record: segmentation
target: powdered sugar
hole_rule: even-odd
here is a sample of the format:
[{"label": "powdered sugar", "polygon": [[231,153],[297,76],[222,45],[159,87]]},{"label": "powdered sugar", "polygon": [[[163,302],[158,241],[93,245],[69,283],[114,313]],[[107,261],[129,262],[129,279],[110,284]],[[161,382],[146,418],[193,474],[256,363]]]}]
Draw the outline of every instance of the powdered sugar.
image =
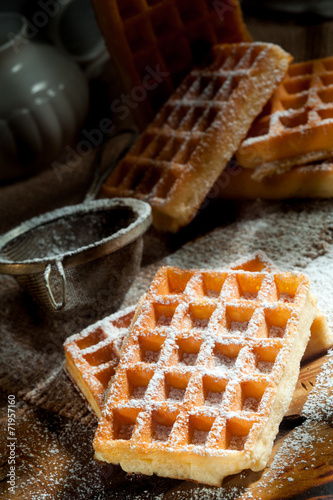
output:
[{"label": "powdered sugar", "polygon": [[249,397],[245,399],[243,406],[243,411],[251,412],[255,412],[258,411],[260,400],[257,398],[251,397]]},{"label": "powdered sugar", "polygon": [[269,337],[274,338],[281,338],[284,336],[285,332],[285,328],[280,327],[276,325],[272,325],[269,329]]},{"label": "powdered sugar", "polygon": [[195,429],[193,432],[192,438],[191,440],[191,444],[203,446],[205,445],[208,437],[208,432]]},{"label": "powdered sugar", "polygon": [[185,394],[185,389],[181,389],[173,387],[170,387],[169,393],[168,395],[168,399],[180,402],[183,401]]},{"label": "powdered sugar", "polygon": [[232,321],[230,327],[230,331],[229,329],[230,334],[236,335],[240,335],[240,336],[244,335],[247,330],[248,330],[249,324],[250,323],[246,322]]},{"label": "powdered sugar", "polygon": [[219,392],[209,391],[208,392],[205,399],[205,404],[208,405],[213,405],[213,406],[221,404],[223,399],[224,391]]},{"label": "powdered sugar", "polygon": [[162,441],[164,442],[168,440],[171,432],[172,430],[172,426],[156,425],[154,429],[153,435],[153,439],[157,441]]},{"label": "powdered sugar", "polygon": [[271,373],[272,369],[273,369],[274,363],[266,361],[259,361],[257,365],[257,369],[262,373],[267,374]]},{"label": "powdered sugar", "polygon": [[323,365],[319,374],[316,380],[315,388],[311,392],[303,408],[303,415],[309,419],[317,421],[331,418],[333,413],[333,348],[328,353],[328,361]]}]

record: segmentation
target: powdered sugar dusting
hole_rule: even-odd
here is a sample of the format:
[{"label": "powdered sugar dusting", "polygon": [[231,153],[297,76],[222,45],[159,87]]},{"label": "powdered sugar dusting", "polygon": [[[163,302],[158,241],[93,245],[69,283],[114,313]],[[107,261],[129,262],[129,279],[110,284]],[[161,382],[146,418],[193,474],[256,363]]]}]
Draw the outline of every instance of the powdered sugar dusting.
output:
[{"label": "powdered sugar dusting", "polygon": [[285,332],[285,328],[280,327],[276,325],[272,325],[269,329],[269,337],[274,338],[281,338],[284,336]]},{"label": "powdered sugar dusting", "polygon": [[303,415],[309,419],[316,421],[318,421],[331,418],[333,413],[333,349],[330,349],[328,353],[328,361],[323,365],[319,374],[317,377],[315,387],[311,392],[303,408]]},{"label": "powdered sugar dusting", "polygon": [[[193,243],[186,245],[177,252],[165,258],[162,264],[178,266],[184,269],[189,268],[199,268],[222,269],[230,265],[230,261],[236,261],[260,251],[265,252],[278,268],[287,271],[294,270],[303,272],[310,277],[312,290],[318,298],[318,306],[325,314],[332,329],[333,326],[333,313],[329,291],[333,280],[333,213],[329,202],[311,202],[311,208],[305,204],[299,209],[293,210],[293,205],[285,202],[281,204],[270,204],[263,201],[256,201],[246,206],[240,219],[235,223],[216,229],[207,236],[200,239]],[[282,294],[283,299],[289,298]]]},{"label": "powdered sugar dusting", "polygon": [[208,405],[213,405],[213,406],[221,404],[223,399],[224,391],[221,392],[209,391],[208,392],[205,399],[205,404]]},{"label": "powdered sugar dusting", "polygon": [[279,301],[284,302],[285,302],[289,303],[294,301],[294,296],[288,293],[282,292],[279,297]]},{"label": "powdered sugar dusting", "polygon": [[[217,229],[205,237],[187,245],[174,254],[166,258],[162,264],[174,265],[184,268],[203,268],[222,269],[230,263],[230,255],[233,261],[255,252],[259,249],[264,250],[272,261],[282,270],[300,270],[310,277],[312,291],[318,298],[318,306],[327,316],[330,326],[333,327],[333,315],[331,293],[333,278],[333,213],[329,202],[312,202],[311,209],[304,204],[301,210],[293,210],[291,204],[275,205],[255,201],[251,206],[251,210],[245,211],[241,220],[229,226]],[[211,489],[200,486],[191,488],[190,497],[206,499],[221,498],[225,499],[242,498],[259,500],[261,496],[260,487],[267,489],[267,481],[263,480],[256,491],[248,488],[243,497],[241,490],[234,488]],[[282,462],[275,462],[276,472],[283,468],[283,461],[292,459],[298,448],[304,445],[308,451],[307,443],[313,442],[312,437],[304,435],[301,444],[298,438],[308,430],[303,427],[299,434],[293,434],[287,439]],[[330,393],[325,393],[325,399],[316,397],[313,390],[303,413],[308,419],[310,412],[313,416],[326,407],[325,415],[332,415],[332,399]],[[275,363],[259,359],[256,363],[256,369],[259,373],[270,375]],[[284,328],[277,325],[268,326],[268,334],[271,339],[284,339]],[[332,376],[331,371],[332,367],[329,363],[323,371],[327,374],[322,379],[322,387],[328,388]],[[287,295],[283,292],[276,297],[287,306],[293,306],[294,300],[292,295]],[[207,289],[206,296],[210,299],[215,299],[221,294],[214,291],[210,294]],[[177,492],[177,500],[189,497],[185,492]],[[290,475],[281,481],[292,482],[296,478]],[[254,300],[253,296],[242,296],[248,300]],[[210,393],[204,404],[212,397]],[[275,481],[274,477],[270,477],[269,482]]]},{"label": "powdered sugar dusting", "polygon": [[156,424],[153,435],[153,439],[159,441],[167,441],[169,438],[172,428],[171,426],[157,425]]},{"label": "powdered sugar dusting", "polygon": [[255,412],[258,411],[260,400],[257,398],[251,397],[249,397],[245,399],[243,406],[243,411],[251,412]]},{"label": "powdered sugar dusting", "polygon": [[234,335],[244,335],[247,330],[248,330],[249,324],[248,322],[244,322],[232,321],[230,327],[230,333]]},{"label": "powdered sugar dusting", "polygon": [[131,398],[136,399],[142,399],[145,395],[147,388],[146,386],[136,386],[138,387],[134,387],[131,394]]},{"label": "powdered sugar dusting", "polygon": [[246,441],[246,437],[236,435],[232,437],[229,443],[229,447],[227,447],[231,450],[242,450]]},{"label": "powdered sugar dusting", "polygon": [[185,389],[181,389],[173,387],[170,387],[168,398],[168,399],[180,402],[183,401],[185,394]]},{"label": "powdered sugar dusting", "polygon": [[236,359],[234,358],[228,357],[222,354],[218,351],[216,351],[215,354],[215,364],[217,368],[221,371],[230,371],[234,369],[235,367]]},{"label": "powdered sugar dusting", "polygon": [[187,366],[192,366],[196,365],[197,357],[198,357],[197,353],[190,353],[184,352],[180,361],[180,364],[183,364]]},{"label": "powdered sugar dusting", "polygon": [[208,436],[208,432],[195,429],[193,433],[191,443],[195,445],[205,446]]},{"label": "powdered sugar dusting", "polygon": [[257,369],[262,373],[267,374],[271,373],[272,369],[273,369],[274,363],[266,361],[259,361],[257,365]]},{"label": "powdered sugar dusting", "polygon": [[146,363],[157,363],[159,359],[160,355],[160,351],[158,351],[146,350],[144,354],[143,361]]}]

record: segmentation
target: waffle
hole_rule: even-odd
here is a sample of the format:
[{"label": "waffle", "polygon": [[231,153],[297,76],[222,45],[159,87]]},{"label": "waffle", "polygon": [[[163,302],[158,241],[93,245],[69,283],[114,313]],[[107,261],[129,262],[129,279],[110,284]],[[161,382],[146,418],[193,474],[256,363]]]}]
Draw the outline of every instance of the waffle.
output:
[{"label": "waffle", "polygon": [[95,458],[120,465],[125,471],[192,480],[213,485],[220,485],[224,477],[248,468],[259,471],[266,465],[280,421],[289,405],[299,372],[299,363],[306,346],[315,312],[307,278],[298,273],[258,273],[239,271],[220,272],[216,271],[183,270],[165,267],[158,272],[147,294],[123,351],[94,439]]},{"label": "waffle", "polygon": [[112,110],[119,113],[124,113],[123,108],[131,108],[137,123],[141,129],[145,127],[195,64],[200,63],[207,54],[212,46],[218,43],[231,43],[252,40],[244,25],[238,0],[93,0],[98,21],[110,52],[131,102],[131,107],[123,100],[123,104]]},{"label": "waffle", "polygon": [[275,86],[283,77],[287,69],[290,56],[277,46],[270,44],[254,43],[216,45],[213,51],[211,64],[201,69],[195,69],[187,77],[125,157],[117,166],[104,185],[103,194],[112,197],[135,197],[149,202],[152,207],[154,225],[161,230],[175,231],[190,222],[211,187],[225,167],[247,132],[251,124],[271,95]]},{"label": "waffle", "polygon": [[254,123],[247,137],[240,146],[236,156],[240,165],[247,168],[255,169],[254,178],[260,180],[266,176],[286,171],[295,165],[301,165],[328,158],[333,155],[333,57],[290,65],[287,76],[275,91],[272,98],[261,114]]},{"label": "waffle", "polygon": [[260,180],[252,179],[252,170],[233,165],[224,171],[213,187],[211,196],[215,198],[220,197],[226,199],[255,199],[259,198],[264,199],[279,200],[297,198],[333,198],[333,158],[328,160],[301,166],[296,166],[287,172],[266,177]]},{"label": "waffle", "polygon": [[[136,305],[116,313],[103,320],[96,323],[83,331],[68,338],[64,345],[66,360],[65,368],[76,386],[80,391],[97,417],[100,418],[106,392],[113,375],[119,362],[123,340],[127,335],[135,313]],[[303,362],[319,356],[328,350],[333,344],[333,335],[324,316],[317,307],[315,318],[311,326],[311,336],[302,360]],[[277,268],[262,251],[244,258],[231,266],[230,270],[242,270],[248,272],[278,272]]]},{"label": "waffle", "polygon": [[64,346],[66,361],[65,369],[89,404],[91,408],[98,418],[100,417],[108,384],[111,378],[114,374],[120,358],[120,351],[122,344],[135,313],[135,307],[131,307],[114,314],[104,319],[87,328],[80,333],[72,336],[65,341]]}]

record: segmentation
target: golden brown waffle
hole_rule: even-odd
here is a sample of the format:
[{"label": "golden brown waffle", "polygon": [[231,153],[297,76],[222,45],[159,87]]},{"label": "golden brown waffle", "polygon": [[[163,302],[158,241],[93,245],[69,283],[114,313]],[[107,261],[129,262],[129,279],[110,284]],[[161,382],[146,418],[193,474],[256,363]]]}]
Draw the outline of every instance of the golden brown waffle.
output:
[{"label": "golden brown waffle", "polygon": [[88,402],[91,408],[98,417],[100,417],[108,384],[111,378],[114,374],[120,358],[120,351],[124,337],[126,336],[135,312],[136,307],[131,307],[111,315],[87,328],[80,333],[72,336],[65,341],[64,346],[66,361],[65,369],[68,373]]},{"label": "golden brown waffle", "polygon": [[248,468],[259,471],[266,465],[280,421],[289,405],[299,372],[299,363],[307,343],[315,310],[309,290],[309,281],[300,273],[257,273],[240,271],[220,272],[215,271],[183,270],[165,267],[160,269],[151,286],[127,341],[94,438],[95,458],[113,463],[120,463],[124,471],[193,480],[219,486],[224,477]]},{"label": "golden brown waffle", "polygon": [[[128,331],[134,316],[136,305],[116,313],[84,330],[81,334],[76,334],[67,339],[64,345],[66,360],[65,368],[76,385],[83,395],[98,418],[101,416],[101,412],[109,383],[118,365],[123,339],[127,337]],[[333,344],[333,335],[323,314],[317,308],[315,318],[311,326],[311,335],[302,362],[317,357],[327,351]],[[249,272],[278,272],[277,268],[262,251],[242,259],[231,266],[230,270],[241,270]],[[94,355],[90,355],[92,345]]]},{"label": "golden brown waffle", "polygon": [[333,57],[290,65],[287,76],[275,91],[272,98],[254,123],[247,137],[240,146],[236,156],[240,165],[247,168],[255,169],[254,178],[259,180],[266,176],[286,171],[295,165],[301,165],[333,156]]},{"label": "golden brown waffle", "polygon": [[145,127],[195,64],[202,62],[212,46],[218,43],[229,43],[252,40],[244,25],[238,0],[93,0],[97,18],[112,58],[115,63],[128,95],[128,101],[123,96],[115,104],[113,112],[123,114],[127,110],[132,110],[137,122],[141,129]]},{"label": "golden brown waffle", "polygon": [[187,77],[125,157],[117,166],[104,185],[103,194],[112,197],[135,197],[149,202],[153,210],[153,222],[156,227],[163,230],[175,231],[190,222],[211,187],[225,167],[246,134],[254,118],[260,111],[287,70],[290,56],[277,46],[263,43],[244,43],[214,46],[211,64],[205,68],[193,70]]},{"label": "golden brown waffle", "polygon": [[296,166],[287,172],[266,177],[260,180],[253,179],[252,174],[252,170],[243,168],[239,166],[235,170],[234,166],[226,169],[222,178],[217,180],[213,188],[214,197],[219,197],[227,199],[258,199],[256,198],[277,200],[297,198],[333,198],[333,159],[331,159],[301,166]]}]

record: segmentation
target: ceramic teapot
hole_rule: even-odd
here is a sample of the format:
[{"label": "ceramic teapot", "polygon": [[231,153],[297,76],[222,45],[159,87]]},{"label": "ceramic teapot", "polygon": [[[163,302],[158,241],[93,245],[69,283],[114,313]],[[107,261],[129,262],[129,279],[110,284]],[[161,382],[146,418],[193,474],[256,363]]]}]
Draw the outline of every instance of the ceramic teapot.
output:
[{"label": "ceramic teapot", "polygon": [[84,121],[88,110],[89,97],[87,80],[75,62],[66,57],[51,45],[34,40],[26,22],[19,14],[5,13],[0,15],[0,182],[12,180],[37,170],[64,156],[66,146],[73,144]]}]

